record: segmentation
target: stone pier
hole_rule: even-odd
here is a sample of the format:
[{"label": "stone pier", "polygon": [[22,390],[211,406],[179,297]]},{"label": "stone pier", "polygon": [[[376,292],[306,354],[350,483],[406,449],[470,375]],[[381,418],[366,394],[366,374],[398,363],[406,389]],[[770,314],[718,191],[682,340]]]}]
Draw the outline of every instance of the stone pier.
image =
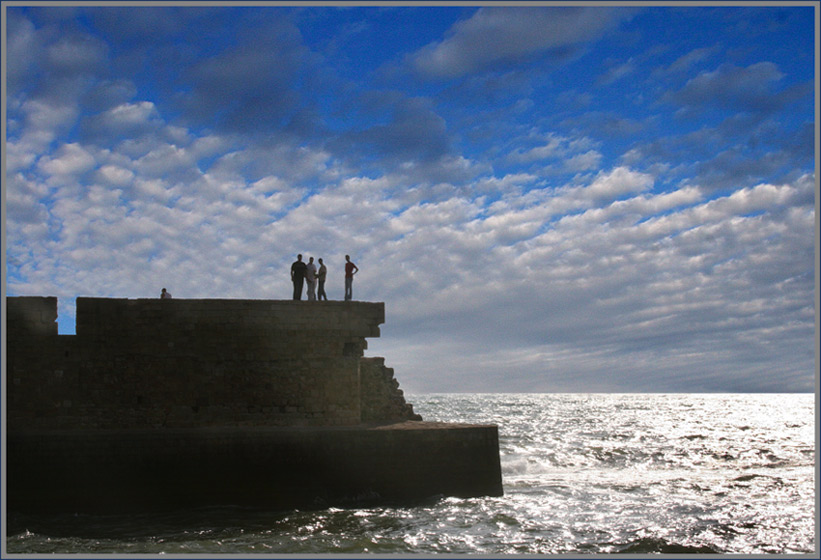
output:
[{"label": "stone pier", "polygon": [[7,498],[10,510],[95,512],[163,510],[210,505],[245,505],[284,509],[365,503],[411,503],[437,496],[501,495],[502,491],[497,426],[425,423],[406,401],[392,370],[379,358],[363,358],[367,337],[379,336],[379,325],[384,322],[384,303],[250,300],[146,300],[78,298],[76,335],[57,335],[57,298],[7,298],[6,409]]}]

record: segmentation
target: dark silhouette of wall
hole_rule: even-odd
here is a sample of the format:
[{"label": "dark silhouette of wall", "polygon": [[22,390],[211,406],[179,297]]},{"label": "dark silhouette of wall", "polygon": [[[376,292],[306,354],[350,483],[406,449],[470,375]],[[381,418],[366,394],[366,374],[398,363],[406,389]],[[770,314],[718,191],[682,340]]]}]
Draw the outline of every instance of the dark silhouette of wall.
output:
[{"label": "dark silhouette of wall", "polygon": [[76,335],[56,335],[57,303],[56,298],[8,298],[9,396],[9,426],[52,428],[122,428],[245,425],[355,425],[363,420],[363,394],[368,422],[414,419],[392,379],[367,373],[363,392],[360,365],[367,337],[380,335],[378,325],[384,322],[384,304],[360,302],[305,302],[258,300],[188,300],[77,298]]},{"label": "dark silhouette of wall", "polygon": [[78,298],[76,335],[57,335],[57,298],[7,298],[7,497],[9,509],[23,511],[139,511],[228,504],[284,508],[416,501],[440,494],[463,497],[502,494],[497,427],[422,422],[405,399],[383,358],[363,358],[367,337],[380,335],[378,325],[384,322],[384,304],[360,302],[307,302],[256,300],[143,300]]}]

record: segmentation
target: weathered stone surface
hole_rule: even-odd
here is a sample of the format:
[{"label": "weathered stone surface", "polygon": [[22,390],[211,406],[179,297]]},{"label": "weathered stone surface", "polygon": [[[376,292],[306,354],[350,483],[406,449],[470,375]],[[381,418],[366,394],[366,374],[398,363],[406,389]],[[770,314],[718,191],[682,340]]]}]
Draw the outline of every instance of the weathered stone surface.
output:
[{"label": "weathered stone surface", "polygon": [[423,417],[413,412],[413,406],[405,401],[403,393],[394,375],[394,370],[384,366],[384,358],[361,358],[360,363],[361,399],[362,422],[399,422],[407,420],[414,420],[421,421]]},{"label": "weathered stone surface", "polygon": [[[379,335],[378,325],[384,322],[384,304],[361,302],[307,302],[256,300],[137,300],[78,297],[76,335],[58,337],[56,327],[57,298],[7,298],[8,316],[9,372],[13,382],[9,392],[9,426],[39,427],[45,429],[93,428],[192,427],[220,425],[354,425],[362,420],[360,365],[366,337]],[[369,376],[368,382],[380,384],[380,380]],[[370,420],[383,420],[366,411]]]}]

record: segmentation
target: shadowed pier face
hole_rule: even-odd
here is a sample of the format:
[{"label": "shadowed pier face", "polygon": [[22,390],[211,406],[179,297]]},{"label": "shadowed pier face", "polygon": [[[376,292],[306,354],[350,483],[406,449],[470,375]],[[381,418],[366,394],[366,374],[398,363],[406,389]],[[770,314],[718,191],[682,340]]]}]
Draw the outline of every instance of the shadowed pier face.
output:
[{"label": "shadowed pier face", "polygon": [[9,439],[8,504],[12,511],[116,512],[169,510],[214,505],[235,505],[281,509],[390,504],[413,504],[437,496],[467,497],[502,494],[497,427],[411,422],[378,426],[306,427],[193,428],[156,430],[110,430],[45,432],[11,435]]},{"label": "shadowed pier face", "polygon": [[245,504],[288,508],[330,503],[342,504],[365,497],[378,501],[408,501],[435,495],[495,495],[501,493],[497,427],[420,423],[383,358],[363,358],[367,337],[378,336],[384,313],[384,303],[250,300],[135,300],[78,297],[76,335],[56,335],[56,298],[8,298],[8,364],[9,504],[16,508],[106,510],[157,509],[214,504]]},{"label": "shadowed pier face", "polygon": [[315,303],[265,300],[187,300],[78,298],[76,336],[56,336],[56,300],[52,298],[9,298],[10,427],[99,428],[196,427],[221,425],[355,425],[362,420],[360,360],[367,345],[366,337],[379,336],[379,325],[384,322],[384,303],[338,302]]}]

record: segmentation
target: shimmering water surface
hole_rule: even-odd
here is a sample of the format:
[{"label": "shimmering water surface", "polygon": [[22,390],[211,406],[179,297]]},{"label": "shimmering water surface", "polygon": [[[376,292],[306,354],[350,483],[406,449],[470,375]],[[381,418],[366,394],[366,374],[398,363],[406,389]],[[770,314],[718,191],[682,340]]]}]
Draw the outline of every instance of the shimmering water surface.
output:
[{"label": "shimmering water surface", "polygon": [[692,553],[775,554],[816,552],[815,436],[815,395],[583,395],[409,395],[414,407],[427,420],[498,424],[500,432],[500,448],[505,496],[470,499],[440,498],[416,507],[277,512],[224,507],[157,515],[90,516],[84,515],[36,516],[12,515],[9,519],[7,548],[10,553],[174,553],[227,554],[269,553],[486,554]]}]

